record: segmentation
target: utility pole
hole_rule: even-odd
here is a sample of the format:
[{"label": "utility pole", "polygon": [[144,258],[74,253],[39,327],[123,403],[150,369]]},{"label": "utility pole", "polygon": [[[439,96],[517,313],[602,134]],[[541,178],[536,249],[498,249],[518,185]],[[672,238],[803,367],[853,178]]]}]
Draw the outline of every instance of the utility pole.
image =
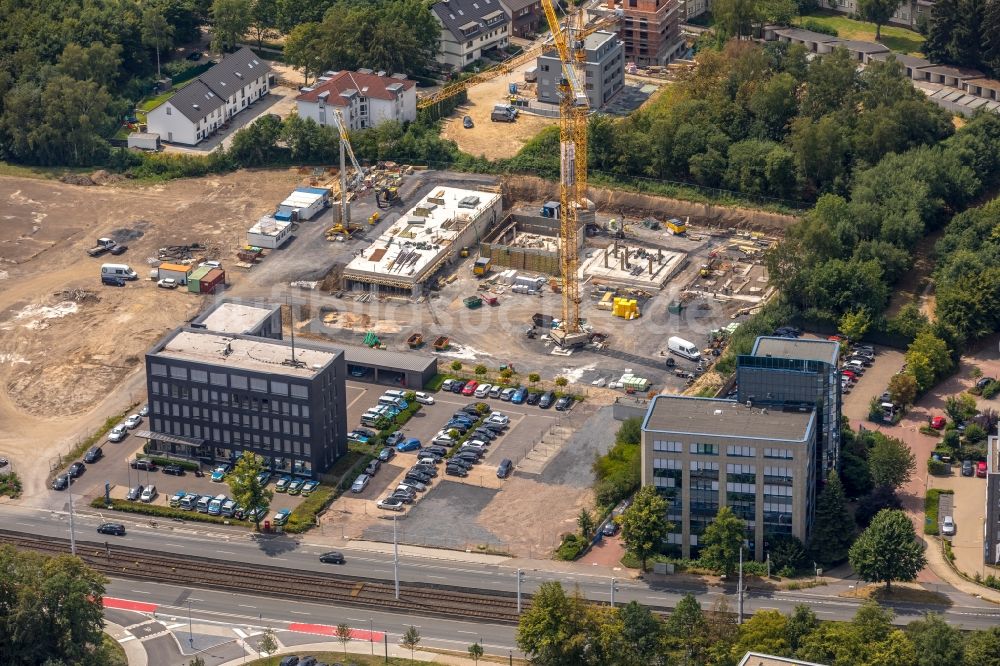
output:
[{"label": "utility pole", "polygon": [[617,582],[615,578],[611,578],[611,589],[610,604],[611,608],[615,608],[615,593],[617,590]]},{"label": "utility pole", "polygon": [[742,625],[743,621],[744,609],[743,578],[743,566],[742,543],[739,552],[739,566],[738,589],[738,624]]},{"label": "utility pole", "polygon": [[189,617],[189,645],[193,651],[193,632],[192,628],[191,607],[191,603],[189,599],[188,603]]},{"label": "utility pole", "polygon": [[516,573],[517,577],[517,595],[517,612],[519,615],[522,611],[521,592],[521,584],[524,579],[524,574],[522,570],[518,569]]},{"label": "utility pole", "polygon": [[71,474],[67,473],[67,487],[69,494],[69,521],[70,537],[71,553],[74,557],[76,554],[75,537],[74,514],[72,488],[73,478]]},{"label": "utility pole", "polygon": [[396,516],[393,516],[393,537],[394,557],[393,561],[394,567],[395,599],[398,600],[400,595],[399,589],[398,556],[397,525]]},{"label": "utility pole", "polygon": [[371,652],[371,656],[374,656],[374,647],[373,636],[374,632],[373,627],[373,618],[370,618],[370,635],[369,633]]}]

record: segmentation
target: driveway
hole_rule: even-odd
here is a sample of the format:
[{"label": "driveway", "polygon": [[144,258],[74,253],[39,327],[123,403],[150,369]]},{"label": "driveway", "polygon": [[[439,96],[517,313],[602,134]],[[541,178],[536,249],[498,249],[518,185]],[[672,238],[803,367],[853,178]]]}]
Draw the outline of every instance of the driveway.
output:
[{"label": "driveway", "polygon": [[[951,499],[952,506],[950,512],[956,524],[956,534],[950,538],[957,568],[971,576],[977,573],[985,575],[983,552],[983,528],[986,479],[974,477],[962,477],[956,465],[953,475],[946,477],[933,477],[931,487],[954,490],[954,495]],[[946,496],[942,496],[941,511],[939,511],[939,521],[945,517]]]}]

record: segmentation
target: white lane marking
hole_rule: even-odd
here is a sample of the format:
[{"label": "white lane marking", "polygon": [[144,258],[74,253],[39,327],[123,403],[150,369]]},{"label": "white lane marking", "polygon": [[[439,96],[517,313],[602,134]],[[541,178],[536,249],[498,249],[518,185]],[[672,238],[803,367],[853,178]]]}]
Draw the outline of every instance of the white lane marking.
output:
[{"label": "white lane marking", "polygon": [[131,592],[139,594],[143,594],[150,595],[151,593],[147,591],[140,590],[136,590],[132,589]]},{"label": "white lane marking", "polygon": [[310,615],[310,613],[306,612],[305,612],[290,610],[289,613],[301,615]]}]

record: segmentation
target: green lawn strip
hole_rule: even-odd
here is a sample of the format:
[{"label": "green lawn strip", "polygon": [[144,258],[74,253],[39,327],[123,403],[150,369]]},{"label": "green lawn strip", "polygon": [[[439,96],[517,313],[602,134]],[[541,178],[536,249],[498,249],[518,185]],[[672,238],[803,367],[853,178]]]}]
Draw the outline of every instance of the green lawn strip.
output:
[{"label": "green lawn strip", "polygon": [[929,489],[925,497],[925,514],[924,533],[928,535],[935,536],[939,534],[939,503],[941,494],[953,494],[954,490],[942,489]]},{"label": "green lawn strip", "polygon": [[128,666],[128,660],[123,647],[119,642],[107,634],[102,634],[102,640],[104,653],[109,659],[103,666]]},{"label": "green lawn strip", "polygon": [[[75,446],[62,458],[61,462],[67,466],[85,453],[88,449],[102,441],[110,430],[124,420],[127,416],[135,411],[139,403],[133,403],[121,413],[107,418],[105,422],[99,427],[99,429],[86,438],[82,440]],[[49,476],[48,482],[50,485],[52,481],[58,474],[62,473],[63,465],[61,464],[59,468]]]},{"label": "green lawn strip", "polygon": [[[821,10],[817,10],[797,18],[792,22],[798,25],[808,21],[812,21],[835,29],[841,39],[875,42],[875,24],[857,20],[841,14]],[[894,52],[917,55],[921,54],[925,38],[917,32],[904,28],[893,26],[882,26],[881,33],[881,43]]]}]

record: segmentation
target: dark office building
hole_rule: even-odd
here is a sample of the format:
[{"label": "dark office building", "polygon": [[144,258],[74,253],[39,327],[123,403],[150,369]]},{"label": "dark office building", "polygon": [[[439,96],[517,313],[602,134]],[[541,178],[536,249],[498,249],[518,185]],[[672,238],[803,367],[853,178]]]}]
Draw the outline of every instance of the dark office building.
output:
[{"label": "dark office building", "polygon": [[758,338],[750,355],[739,355],[737,363],[737,400],[742,403],[787,410],[815,408],[817,413],[816,468],[824,479],[828,471],[837,467],[841,434],[841,383],[839,375],[839,343],[827,340],[762,336]]},{"label": "dark office building", "polygon": [[[150,450],[212,463],[233,461],[248,449],[264,457],[266,468],[310,477],[326,470],[346,451],[347,415],[345,396],[346,363],[342,349],[296,341],[293,354],[291,342],[257,336],[275,334],[273,315],[264,310],[242,316],[238,307],[228,304],[211,324],[228,332],[189,327],[174,330],[146,354],[146,364],[150,430],[136,433],[149,439]],[[241,328],[248,321],[258,335],[229,332]],[[280,337],[280,313],[276,333]]]}]

